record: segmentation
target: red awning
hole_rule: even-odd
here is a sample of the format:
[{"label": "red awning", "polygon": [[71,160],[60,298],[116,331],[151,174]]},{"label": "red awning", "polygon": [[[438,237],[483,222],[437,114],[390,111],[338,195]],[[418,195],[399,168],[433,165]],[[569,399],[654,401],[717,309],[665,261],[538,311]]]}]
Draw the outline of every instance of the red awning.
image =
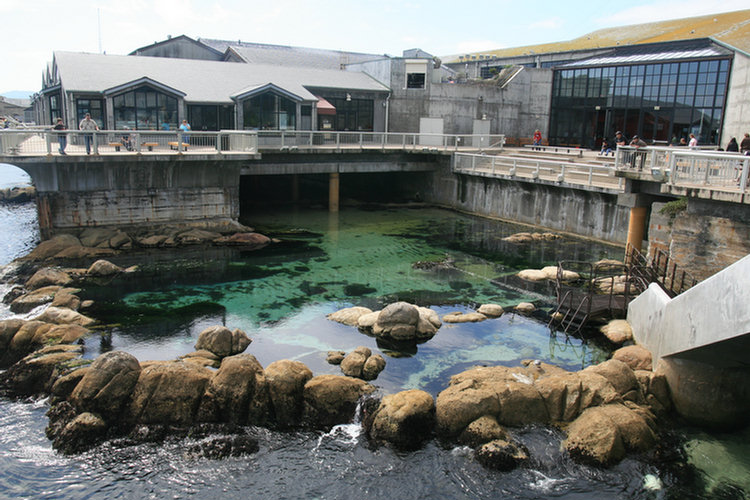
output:
[{"label": "red awning", "polygon": [[336,115],[336,108],[332,104],[322,97],[318,96],[314,96],[318,99],[317,106],[317,115]]}]

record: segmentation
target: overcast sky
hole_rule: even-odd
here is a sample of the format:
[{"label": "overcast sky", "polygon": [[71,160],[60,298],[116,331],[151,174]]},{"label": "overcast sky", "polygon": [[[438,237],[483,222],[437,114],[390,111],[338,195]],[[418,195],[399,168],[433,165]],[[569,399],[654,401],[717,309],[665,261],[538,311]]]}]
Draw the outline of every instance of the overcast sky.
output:
[{"label": "overcast sky", "polygon": [[588,0],[476,0],[472,1],[416,0],[85,0],[0,0],[0,16],[3,31],[0,35],[0,93],[18,90],[35,92],[41,88],[41,75],[54,50],[116,54],[126,54],[137,48],[166,39],[168,35],[226,39],[381,54],[400,55],[404,49],[417,47],[438,56],[572,39],[601,28],[737,10],[748,8],[748,0],[724,0],[720,2],[697,0],[608,1],[595,3]]}]

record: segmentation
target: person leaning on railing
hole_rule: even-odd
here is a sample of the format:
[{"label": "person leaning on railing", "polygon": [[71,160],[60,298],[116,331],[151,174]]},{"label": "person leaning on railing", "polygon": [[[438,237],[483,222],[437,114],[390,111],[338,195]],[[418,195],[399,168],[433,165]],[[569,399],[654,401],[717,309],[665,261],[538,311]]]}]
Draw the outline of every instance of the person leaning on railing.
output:
[{"label": "person leaning on railing", "polygon": [[59,151],[60,155],[66,155],[65,151],[67,144],[67,138],[65,133],[63,132],[66,128],[61,117],[56,118],[56,123],[52,129],[59,131],[58,135]]}]

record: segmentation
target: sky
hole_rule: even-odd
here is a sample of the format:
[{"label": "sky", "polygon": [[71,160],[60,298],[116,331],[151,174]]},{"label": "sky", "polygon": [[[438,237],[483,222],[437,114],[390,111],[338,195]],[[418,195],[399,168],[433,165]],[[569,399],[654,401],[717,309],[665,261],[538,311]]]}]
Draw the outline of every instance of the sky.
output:
[{"label": "sky", "polygon": [[171,36],[186,35],[194,39],[199,37],[392,55],[401,55],[404,49],[420,48],[436,56],[441,56],[567,40],[604,28],[724,12],[748,8],[747,0],[725,0],[721,2],[701,0],[662,0],[594,3],[589,0],[546,1],[496,0],[451,1],[435,0],[184,0],[0,0],[0,17],[3,26],[0,36],[0,94],[15,91],[35,92],[41,89],[42,75],[55,50],[93,53],[124,54]]}]

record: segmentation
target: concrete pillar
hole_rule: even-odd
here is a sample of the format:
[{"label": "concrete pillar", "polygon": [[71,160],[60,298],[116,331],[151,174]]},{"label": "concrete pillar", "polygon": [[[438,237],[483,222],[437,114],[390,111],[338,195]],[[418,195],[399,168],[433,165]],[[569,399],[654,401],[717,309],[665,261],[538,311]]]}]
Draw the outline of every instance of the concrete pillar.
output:
[{"label": "concrete pillar", "polygon": [[298,174],[293,174],[291,177],[291,192],[292,202],[295,203],[299,202],[299,178]]},{"label": "concrete pillar", "polygon": [[334,213],[339,211],[339,173],[329,173],[329,212]]},{"label": "concrete pillar", "polygon": [[643,206],[635,206],[630,209],[630,214],[627,239],[628,244],[639,251],[641,251],[642,242],[645,235],[647,207]]}]

